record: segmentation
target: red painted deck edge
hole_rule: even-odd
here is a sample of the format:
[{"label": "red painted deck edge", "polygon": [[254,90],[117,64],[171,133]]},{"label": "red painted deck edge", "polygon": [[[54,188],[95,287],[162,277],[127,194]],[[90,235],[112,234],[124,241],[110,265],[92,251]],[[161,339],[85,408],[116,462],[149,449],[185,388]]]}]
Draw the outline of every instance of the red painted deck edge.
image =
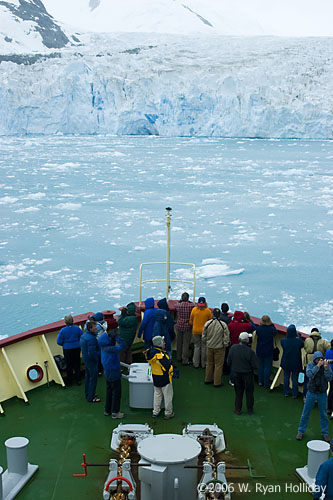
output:
[{"label": "red painted deck edge", "polygon": [[[0,348],[5,347],[12,344],[40,335],[49,333],[53,331],[59,330],[66,325],[63,319],[56,322],[50,323],[21,333],[13,336],[8,337],[4,339],[0,340]],[[92,312],[88,312],[83,314],[79,315],[73,317],[75,325],[81,326],[89,318],[87,317],[95,314]]]},{"label": "red painted deck edge", "polygon": [[[0,340],[0,348],[25,340],[29,338],[48,333],[58,330],[65,326],[64,320],[59,320],[59,321],[44,325],[10,337]],[[75,325],[82,325],[88,318],[90,316],[94,314],[93,312],[88,312],[83,314],[79,315],[73,317]],[[286,335],[287,327],[274,323],[280,335]],[[175,311],[175,304],[179,301],[175,300],[169,300],[168,302],[170,311],[173,312]],[[260,325],[260,318],[250,316],[255,325]],[[309,336],[305,333],[299,332],[304,339]],[[142,301],[141,310],[144,311],[144,303]],[[135,302],[138,309],[139,307],[139,302]],[[155,301],[155,305],[157,308],[157,301]]]}]

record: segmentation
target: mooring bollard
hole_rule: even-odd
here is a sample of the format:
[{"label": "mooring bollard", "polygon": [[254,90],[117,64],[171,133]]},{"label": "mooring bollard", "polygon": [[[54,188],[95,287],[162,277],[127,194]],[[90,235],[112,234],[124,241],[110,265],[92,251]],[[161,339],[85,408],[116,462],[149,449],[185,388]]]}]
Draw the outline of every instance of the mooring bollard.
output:
[{"label": "mooring bollard", "polygon": [[312,440],[307,443],[308,451],[308,465],[307,463],[308,473],[309,477],[315,478],[320,465],[328,459],[328,454],[330,447],[329,443],[321,440]]},{"label": "mooring bollard", "polygon": [[6,440],[5,442],[7,461],[7,469],[0,478],[2,481],[2,485],[0,485],[0,500],[11,500],[15,498],[20,491],[38,469],[38,465],[32,465],[28,463],[28,449],[29,440],[24,437],[13,437]]},{"label": "mooring bollard", "polygon": [[307,443],[308,453],[308,461],[307,465],[301,468],[297,468],[296,472],[307,485],[312,487],[314,484],[316,475],[319,468],[322,463],[328,459],[328,455],[330,447],[329,443],[322,440],[312,440]]},{"label": "mooring bollard", "polygon": [[7,460],[8,473],[14,473],[19,474],[23,476],[27,473],[28,469],[28,461],[27,450],[29,442],[28,438],[22,437],[14,437],[6,440],[5,443],[6,448]]}]

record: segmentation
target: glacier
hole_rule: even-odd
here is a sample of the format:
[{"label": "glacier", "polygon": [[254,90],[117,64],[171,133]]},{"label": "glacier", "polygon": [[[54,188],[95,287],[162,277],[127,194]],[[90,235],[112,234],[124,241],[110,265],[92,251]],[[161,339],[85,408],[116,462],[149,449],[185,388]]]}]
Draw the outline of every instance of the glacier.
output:
[{"label": "glacier", "polygon": [[135,33],[101,34],[80,34],[81,45],[75,47],[67,46],[58,51],[46,49],[38,57],[19,65],[8,57],[0,63],[0,135],[33,134],[90,134],[184,136],[245,137],[254,138],[294,138],[333,139],[333,95],[332,38],[236,37],[197,35],[193,36]]}]

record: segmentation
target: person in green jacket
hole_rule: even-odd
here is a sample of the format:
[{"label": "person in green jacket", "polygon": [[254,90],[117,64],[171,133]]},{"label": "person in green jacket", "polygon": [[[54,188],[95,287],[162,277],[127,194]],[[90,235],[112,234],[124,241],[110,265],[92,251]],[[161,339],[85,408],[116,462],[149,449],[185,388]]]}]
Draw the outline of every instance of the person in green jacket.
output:
[{"label": "person in green jacket", "polygon": [[120,317],[118,319],[119,336],[123,338],[126,343],[126,347],[119,353],[120,361],[127,364],[132,364],[132,354],[131,347],[133,342],[136,335],[137,328],[138,324],[138,320],[136,316],[136,305],[132,302],[125,307],[127,308],[122,308]]}]

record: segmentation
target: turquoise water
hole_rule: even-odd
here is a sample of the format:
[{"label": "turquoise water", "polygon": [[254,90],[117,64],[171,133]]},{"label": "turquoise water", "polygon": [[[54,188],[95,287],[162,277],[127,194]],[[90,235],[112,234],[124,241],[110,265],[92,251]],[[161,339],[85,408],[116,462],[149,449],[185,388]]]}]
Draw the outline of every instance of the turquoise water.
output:
[{"label": "turquoise water", "polygon": [[[0,272],[2,325],[0,335],[10,335],[62,318],[66,312],[78,313],[115,308],[138,298],[139,263],[166,260],[165,206],[172,206],[172,261],[196,263],[198,276],[196,296],[205,295],[211,307],[226,301],[232,310],[243,309],[258,317],[267,312],[275,322],[285,324],[295,323],[300,330],[307,331],[316,325],[328,339],[333,336],[332,264],[333,212],[332,141],[313,141],[135,137],[0,137],[1,200]],[[165,295],[163,284],[145,286],[144,295],[159,298]],[[183,265],[172,266],[174,278],[186,279],[188,274]],[[178,298],[185,285],[175,284],[169,298]],[[147,272],[145,279],[153,277]]]}]

